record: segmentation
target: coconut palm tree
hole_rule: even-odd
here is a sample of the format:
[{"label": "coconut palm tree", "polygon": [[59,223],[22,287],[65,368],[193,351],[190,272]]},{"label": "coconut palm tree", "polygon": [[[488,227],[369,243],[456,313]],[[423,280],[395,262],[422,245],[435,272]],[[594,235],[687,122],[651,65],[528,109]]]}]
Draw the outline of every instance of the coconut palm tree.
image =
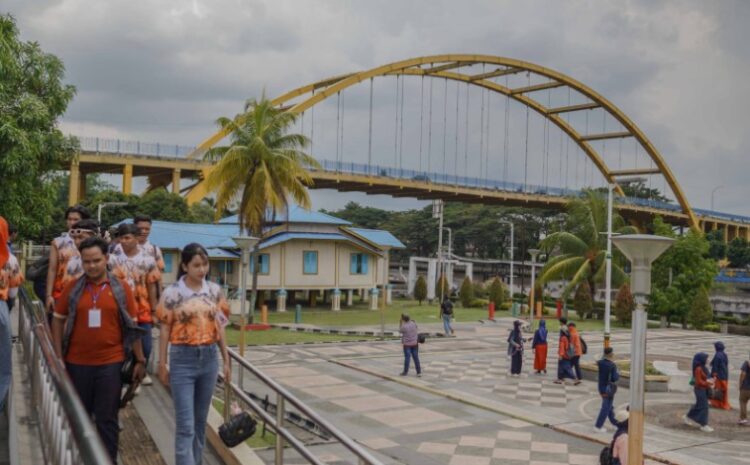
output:
[{"label": "coconut palm tree", "polygon": [[[290,126],[296,122],[297,115],[277,109],[264,96],[259,100],[251,99],[246,102],[244,112],[234,118],[220,117],[216,123],[229,132],[230,145],[213,148],[207,152],[204,158],[217,163],[206,179],[208,190],[216,193],[216,212],[222,212],[237,198],[238,202],[237,210],[240,230],[257,237],[262,237],[266,224],[274,221],[278,214],[287,213],[290,200],[304,208],[310,208],[310,201],[307,189],[313,183],[307,169],[320,166],[313,158],[302,150],[309,142],[304,135],[287,133]],[[257,282],[258,266],[253,266],[251,304],[250,309],[254,308],[257,297]],[[258,250],[258,245],[252,250],[251,263],[255,264]]]},{"label": "coconut palm tree", "polygon": [[[551,234],[541,241],[540,248],[551,257],[541,271],[540,282],[564,279],[569,281],[563,290],[563,297],[567,298],[582,282],[586,281],[591,289],[592,299],[595,294],[596,284],[604,284],[606,271],[605,260],[606,256],[607,204],[606,198],[601,194],[592,190],[586,190],[581,197],[571,200],[567,206],[568,216],[565,230]],[[620,234],[638,233],[635,227],[626,225],[622,217],[613,211],[613,232]],[[617,288],[626,280],[626,276],[619,264],[620,260],[612,260],[612,280],[613,288]]]}]

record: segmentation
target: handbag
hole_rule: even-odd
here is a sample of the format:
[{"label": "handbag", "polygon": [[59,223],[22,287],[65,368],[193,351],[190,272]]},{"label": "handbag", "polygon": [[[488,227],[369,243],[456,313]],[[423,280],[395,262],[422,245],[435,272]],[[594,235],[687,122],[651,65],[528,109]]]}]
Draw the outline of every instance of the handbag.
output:
[{"label": "handbag", "polygon": [[225,380],[225,392],[224,415],[225,421],[219,428],[219,436],[227,447],[233,447],[252,437],[256,430],[257,425],[257,421],[251,417],[249,413],[245,411],[230,416],[231,396],[231,388],[228,380]]},{"label": "handbag", "polygon": [[426,342],[427,334],[428,333],[419,333],[418,336],[418,343],[422,344]]}]

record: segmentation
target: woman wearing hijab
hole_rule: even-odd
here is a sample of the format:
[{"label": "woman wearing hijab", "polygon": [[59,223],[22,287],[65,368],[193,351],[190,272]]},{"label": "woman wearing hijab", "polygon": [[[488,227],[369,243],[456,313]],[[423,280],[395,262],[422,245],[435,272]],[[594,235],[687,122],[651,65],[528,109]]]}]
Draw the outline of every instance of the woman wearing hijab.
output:
[{"label": "woman wearing hijab", "polygon": [[522,370],[523,352],[523,339],[520,328],[522,323],[519,319],[514,322],[514,327],[508,338],[508,352],[511,357],[511,376],[519,376]]},{"label": "woman wearing hijab", "polygon": [[710,405],[715,408],[731,410],[728,398],[728,358],[725,352],[725,347],[722,341],[717,341],[715,344],[716,353],[711,361],[711,375],[714,379],[714,393],[720,393],[721,398],[709,400]]},{"label": "woman wearing hijab", "polygon": [[709,409],[707,393],[707,389],[713,384],[713,380],[709,378],[709,373],[706,365],[708,358],[708,353],[700,352],[694,356],[692,364],[692,370],[696,403],[683,418],[685,424],[690,425],[697,424],[701,431],[709,433],[715,431],[708,425],[709,419]]},{"label": "woman wearing hijab", "polygon": [[23,281],[23,276],[18,262],[7,246],[9,234],[7,221],[0,216],[0,412],[4,407],[6,398],[10,385],[12,372],[11,357],[12,348],[11,329],[8,300],[14,297],[18,287]]},{"label": "woman wearing hijab", "polygon": [[546,320],[540,320],[539,324],[539,328],[535,331],[532,344],[532,348],[534,351],[534,369],[536,374],[547,373],[546,366],[548,345],[547,342],[547,337]]}]

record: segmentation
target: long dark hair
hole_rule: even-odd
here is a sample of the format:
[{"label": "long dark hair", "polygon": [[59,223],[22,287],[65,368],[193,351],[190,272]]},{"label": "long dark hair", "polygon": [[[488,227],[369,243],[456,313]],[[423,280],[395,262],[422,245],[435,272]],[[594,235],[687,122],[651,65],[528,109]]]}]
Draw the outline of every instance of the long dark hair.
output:
[{"label": "long dark hair", "polygon": [[206,249],[201,245],[197,243],[190,243],[183,248],[181,254],[181,261],[180,266],[178,272],[177,279],[179,279],[187,273],[182,266],[186,267],[192,260],[196,256],[200,256],[207,260],[208,260],[208,255]]}]

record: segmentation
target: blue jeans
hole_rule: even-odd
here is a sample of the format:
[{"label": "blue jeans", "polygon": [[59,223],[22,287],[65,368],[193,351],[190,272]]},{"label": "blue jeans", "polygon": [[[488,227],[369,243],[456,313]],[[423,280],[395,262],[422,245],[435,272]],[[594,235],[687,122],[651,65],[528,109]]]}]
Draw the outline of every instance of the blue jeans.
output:
[{"label": "blue jeans", "polygon": [[598,428],[602,428],[604,424],[607,417],[613,425],[617,426],[618,424],[615,418],[613,406],[614,398],[609,396],[605,396],[607,397],[602,397],[602,402],[599,414],[596,421],[595,426]]},{"label": "blue jeans", "polygon": [[11,329],[11,325],[8,306],[6,301],[0,299],[0,411],[4,408],[11,381],[12,373],[12,357],[11,352],[12,348]]},{"label": "blue jeans", "polygon": [[453,315],[449,315],[443,314],[442,317],[444,327],[444,331],[446,335],[452,334],[451,320],[452,316]]},{"label": "blue jeans", "polygon": [[217,378],[219,366],[218,361],[218,349],[216,344],[198,346],[178,345],[171,345],[169,362],[170,372],[170,383],[174,405],[176,421],[175,442],[175,465],[200,465],[202,461],[202,454],[205,444],[205,432],[208,412]]},{"label": "blue jeans", "polygon": [[152,349],[152,323],[138,323],[139,327],[146,330],[146,334],[141,337],[144,356],[146,360],[146,364],[148,367],[148,363]]},{"label": "blue jeans", "polygon": [[403,346],[404,356],[404,366],[403,373],[406,374],[408,373],[410,364],[410,359],[413,358],[417,374],[421,374],[421,367],[418,354],[418,345],[411,347]]}]

